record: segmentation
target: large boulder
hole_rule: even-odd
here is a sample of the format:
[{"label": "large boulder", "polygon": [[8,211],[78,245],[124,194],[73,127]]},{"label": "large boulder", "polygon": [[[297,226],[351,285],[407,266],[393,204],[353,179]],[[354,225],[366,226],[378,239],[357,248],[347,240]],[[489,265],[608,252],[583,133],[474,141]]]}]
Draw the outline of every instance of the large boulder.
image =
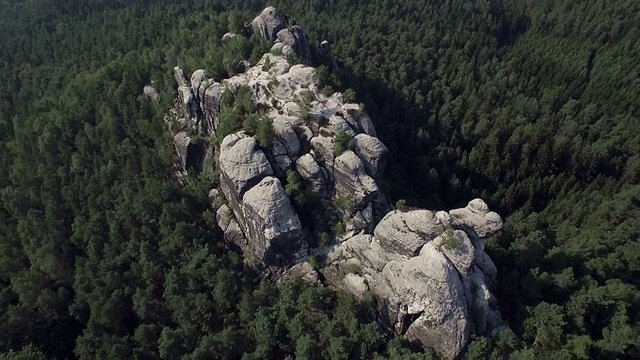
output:
[{"label": "large boulder", "polygon": [[178,86],[178,95],[182,106],[184,117],[189,120],[189,124],[192,128],[195,125],[198,119],[199,111],[199,105],[197,99],[194,94],[190,86],[186,85]]},{"label": "large boulder", "polygon": [[365,134],[375,137],[377,137],[376,129],[375,128],[373,124],[373,122],[367,113],[362,112],[357,118],[358,125],[362,130]]},{"label": "large boulder", "polygon": [[311,60],[310,42],[305,31],[300,27],[294,24],[294,26],[280,30],[277,34],[277,40],[284,45],[281,50],[284,55],[294,55],[300,59],[307,62]]},{"label": "large boulder", "polygon": [[200,97],[199,93],[201,84],[207,80],[207,74],[205,70],[199,69],[192,73],[190,81],[191,87],[195,97],[199,99]]},{"label": "large boulder", "polygon": [[485,237],[493,234],[502,228],[503,223],[501,218],[497,213],[490,211],[487,204],[482,199],[475,199],[470,201],[466,207],[449,211],[450,219],[452,225],[462,227],[466,229],[474,231],[479,237]]},{"label": "large boulder", "polygon": [[178,155],[182,170],[185,170],[187,166],[187,159],[189,146],[191,142],[191,139],[185,131],[181,131],[174,136],[174,144],[176,151]]},{"label": "large boulder", "polygon": [[343,251],[346,257],[358,259],[365,269],[371,269],[377,272],[381,272],[386,264],[391,260],[404,260],[404,258],[394,253],[386,251],[380,244],[379,239],[372,235],[366,234],[359,234],[348,239],[341,244],[339,251]]},{"label": "large boulder", "polygon": [[287,21],[283,14],[280,13],[275,7],[269,6],[264,9],[259,15],[255,17],[251,23],[254,32],[258,34],[267,40],[271,41],[275,40],[279,31],[287,27]]},{"label": "large boulder", "polygon": [[222,231],[224,240],[229,244],[233,244],[240,247],[242,249],[248,249],[248,242],[239,224],[233,215],[232,211],[225,205],[221,205],[216,212],[216,220],[218,225]]},{"label": "large boulder", "polygon": [[[464,218],[441,211],[436,213],[427,210],[391,211],[375,226],[374,235],[356,235],[346,240],[327,254],[327,261],[331,266],[323,270],[326,277],[330,278],[341,267],[345,273],[349,268],[360,267],[359,276],[353,276],[343,283],[343,287],[358,297],[362,294],[361,276],[366,282],[367,288],[381,300],[380,316],[382,325],[420,346],[432,348],[448,359],[457,358],[467,346],[472,334],[488,335],[505,328],[495,297],[491,293],[495,280],[495,267],[484,251],[484,240],[478,237],[474,229],[481,225],[475,216],[479,213],[489,214],[489,210],[476,201],[470,206],[476,211],[473,216]],[[470,223],[464,223],[461,219],[468,219]]]},{"label": "large boulder", "polygon": [[321,159],[317,161],[324,163],[326,168],[333,174],[334,161],[335,157],[335,140],[333,137],[325,136],[316,136],[311,139],[310,143],[313,150],[316,156],[316,159]]},{"label": "large boulder", "polygon": [[363,162],[366,172],[372,177],[377,180],[381,179],[386,163],[386,157],[388,153],[388,149],[378,138],[365,134],[358,134],[352,140],[354,151]]},{"label": "large boulder", "polygon": [[390,212],[379,222],[375,228],[374,233],[379,240],[382,247],[387,251],[399,254],[408,257],[415,256],[426,243],[433,240],[443,232],[444,228],[432,212],[428,210],[414,210],[406,212],[396,210]]},{"label": "large boulder", "polygon": [[327,181],[321,168],[311,154],[306,154],[297,159],[296,164],[296,170],[302,177],[306,183],[312,190],[312,191],[321,195],[326,195],[327,191]]},{"label": "large boulder", "polygon": [[334,115],[329,118],[329,121],[320,128],[320,134],[326,136],[335,136],[339,134],[344,132],[348,137],[352,138],[356,136],[356,132],[342,116]]},{"label": "large boulder", "polygon": [[287,153],[290,157],[297,157],[299,154],[301,149],[301,145],[298,137],[295,131],[291,120],[284,116],[277,116],[272,119],[272,124],[275,136],[286,149]]},{"label": "large boulder", "polygon": [[465,232],[461,230],[455,230],[449,229],[434,239],[434,243],[448,260],[452,263],[461,276],[467,276],[470,272],[474,264],[476,255],[476,250],[471,241]]},{"label": "large boulder", "polygon": [[233,39],[238,37],[238,35],[234,33],[228,32],[222,36],[221,41],[224,43],[231,41]]},{"label": "large boulder", "polygon": [[[330,250],[326,257],[328,265],[321,270],[325,278],[335,281],[337,273],[347,273],[354,268],[360,269],[357,275],[350,275],[348,280],[342,282],[343,287],[357,296],[362,296],[365,287],[380,299],[380,318],[382,325],[420,346],[432,348],[448,359],[457,358],[469,342],[472,334],[488,334],[503,327],[503,321],[485,275],[475,264],[477,254],[484,251],[477,248],[464,231],[446,228],[434,214],[425,210],[417,210],[405,213],[394,212],[378,224],[376,235],[356,235]],[[389,249],[389,235],[386,230],[387,222],[393,222],[396,228],[391,231],[395,248]]]},{"label": "large boulder", "polygon": [[174,78],[178,87],[182,86],[186,86],[190,85],[188,77],[183,69],[177,66],[175,67],[174,68]]},{"label": "large boulder", "polygon": [[336,193],[338,197],[351,198],[356,206],[361,206],[368,202],[379,190],[377,185],[373,178],[366,174],[362,161],[352,151],[348,150],[341,155],[335,158],[334,169],[334,174],[336,186]]},{"label": "large boulder", "polygon": [[282,172],[284,172],[292,167],[293,161],[289,155],[287,149],[279,139],[274,138],[272,142],[271,152],[273,156],[278,169]]},{"label": "large boulder", "polygon": [[269,176],[265,178],[245,193],[242,200],[247,233],[251,234],[252,239],[250,246],[256,255],[268,265],[282,265],[289,264],[306,254],[306,244],[302,237],[302,227],[299,219],[293,207],[280,182],[277,178]]},{"label": "large boulder", "polygon": [[207,134],[212,134],[218,125],[218,118],[220,111],[220,107],[223,88],[221,84],[213,81],[203,92],[202,97],[202,109],[204,117],[204,127]]},{"label": "large boulder", "polygon": [[307,88],[311,85],[317,81],[316,76],[316,72],[315,68],[311,67],[301,64],[297,64],[290,67],[287,72],[282,75],[281,79],[290,83],[296,88]]},{"label": "large boulder", "polygon": [[285,270],[284,274],[276,280],[279,283],[281,283],[293,281],[297,279],[301,279],[306,282],[312,285],[321,285],[317,270],[307,261],[303,262],[300,262]]},{"label": "large boulder", "polygon": [[[428,243],[422,249],[419,256],[414,257],[403,263],[390,262],[383,271],[383,276],[392,289],[392,294],[391,302],[399,302],[401,306],[398,314],[399,326],[408,340],[415,342],[426,348],[432,348],[450,359],[455,358],[468,344],[470,333],[469,315],[463,285],[455,268],[446,258],[433,243]],[[407,320],[411,321],[407,328]]]},{"label": "large boulder", "polygon": [[150,99],[155,102],[158,102],[160,99],[160,95],[153,85],[146,85],[143,89],[143,93]]},{"label": "large boulder", "polygon": [[263,177],[273,174],[273,170],[263,151],[259,148],[258,143],[253,137],[244,136],[241,132],[236,134],[231,134],[224,138],[220,147],[220,157],[219,157],[221,177],[223,185],[223,192],[226,188],[225,194],[228,198],[231,197],[238,199],[242,198],[243,194],[260,181]]}]

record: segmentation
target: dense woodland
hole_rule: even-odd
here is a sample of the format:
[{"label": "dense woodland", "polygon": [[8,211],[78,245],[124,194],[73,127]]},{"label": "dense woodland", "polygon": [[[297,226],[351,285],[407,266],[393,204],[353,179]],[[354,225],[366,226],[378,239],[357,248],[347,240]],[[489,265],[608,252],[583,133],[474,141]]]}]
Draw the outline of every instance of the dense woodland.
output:
[{"label": "dense woodland", "polygon": [[[279,358],[287,354],[301,358],[431,358],[432,354],[410,354],[406,344],[385,335],[373,319],[370,303],[359,303],[347,295],[294,283],[279,288],[257,279],[238,256],[227,251],[215,229],[205,194],[215,179],[190,175],[183,186],[171,178],[174,161],[173,149],[162,119],[175,97],[171,69],[177,64],[189,70],[204,68],[218,80],[236,72],[238,59],[256,60],[269,46],[254,37],[222,45],[220,38],[226,31],[237,31],[265,5],[265,1],[246,1],[0,0],[0,352],[0,358],[162,359],[189,358]],[[640,358],[640,41],[640,4],[636,1],[531,0],[419,1],[274,0],[270,2],[307,29],[313,42],[328,39],[344,74],[334,85],[339,90],[353,89],[374,120],[380,137],[391,150],[384,184],[391,199],[437,210],[461,205],[479,195],[506,218],[506,228],[486,244],[499,270],[499,303],[516,337],[504,333],[492,342],[478,338],[469,346],[468,359],[537,359]],[[161,103],[153,104],[142,95],[142,87],[152,81],[161,92]]]}]

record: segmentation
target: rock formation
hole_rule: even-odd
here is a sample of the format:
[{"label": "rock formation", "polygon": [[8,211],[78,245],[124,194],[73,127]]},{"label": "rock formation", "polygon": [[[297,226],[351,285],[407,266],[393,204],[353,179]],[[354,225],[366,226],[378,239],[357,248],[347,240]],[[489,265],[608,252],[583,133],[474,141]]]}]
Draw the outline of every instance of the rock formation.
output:
[{"label": "rock formation", "polygon": [[[327,265],[323,270],[325,278],[332,279],[350,271],[356,266],[359,270],[357,275],[382,302],[381,312],[387,328],[423,347],[433,348],[447,358],[455,358],[465,349],[472,333],[484,335],[503,325],[496,301],[490,291],[495,283],[495,267],[483,249],[483,241],[474,230],[473,225],[486,230],[491,227],[496,231],[501,227],[495,221],[499,216],[491,212],[486,212],[483,224],[474,217],[472,224],[459,221],[451,221],[453,214],[466,213],[479,206],[486,209],[486,205],[481,199],[474,199],[466,208],[453,210],[436,215],[429,210],[391,211],[375,227],[373,235],[355,236],[332,248],[327,254]],[[357,294],[361,291],[361,284],[354,289],[345,284],[347,289]]]},{"label": "rock formation", "polygon": [[[180,68],[175,69],[180,109],[178,122],[182,125],[174,137],[182,168],[189,167],[194,135],[205,139],[202,169],[218,168],[221,188],[211,190],[210,200],[226,242],[252,255],[283,280],[301,276],[311,282],[340,286],[361,298],[371,291],[378,300],[380,319],[388,331],[404,336],[419,346],[433,348],[447,358],[455,358],[463,352],[473,334],[487,335],[504,325],[491,291],[496,283],[496,267],[484,251],[484,238],[502,228],[502,219],[480,199],[472,200],[466,207],[449,211],[409,210],[392,210],[382,190],[381,181],[387,161],[388,149],[378,138],[370,117],[356,104],[344,103],[341,93],[322,95],[314,67],[289,62],[291,53],[302,60],[312,60],[315,51],[303,30],[297,26],[287,27],[287,19],[273,7],[268,7],[251,22],[251,28],[266,39],[275,42],[271,52],[244,72],[219,82],[208,79],[205,70],[196,70],[189,76]],[[274,136],[270,145],[260,144],[249,132],[237,131],[222,138],[218,135],[223,92],[247,88],[257,110],[271,122]],[[313,209],[322,209],[323,220],[333,226],[333,231],[318,234],[314,224],[306,222],[296,211],[310,193],[313,197]],[[311,256],[324,260],[318,270],[307,262]],[[320,235],[326,239],[321,248],[309,240]],[[292,172],[300,179],[301,185],[290,184]],[[211,143],[210,138],[219,144],[214,157]],[[226,39],[240,35],[225,34]],[[326,42],[320,48],[329,51]]]},{"label": "rock formation", "polygon": [[254,32],[260,34],[264,38],[271,41],[275,40],[279,31],[287,27],[287,21],[283,14],[280,13],[276,8],[269,6],[264,9],[259,15],[255,17],[251,23]]}]

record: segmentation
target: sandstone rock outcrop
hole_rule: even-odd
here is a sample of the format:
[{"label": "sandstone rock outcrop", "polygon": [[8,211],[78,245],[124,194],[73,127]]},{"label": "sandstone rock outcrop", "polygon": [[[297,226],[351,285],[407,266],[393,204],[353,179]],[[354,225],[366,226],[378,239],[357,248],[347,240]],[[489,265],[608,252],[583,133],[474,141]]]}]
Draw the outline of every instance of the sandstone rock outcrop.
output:
[{"label": "sandstone rock outcrop", "polygon": [[311,61],[311,52],[309,40],[305,31],[295,24],[294,26],[280,30],[277,34],[277,41],[283,44],[281,49],[282,53],[286,56],[291,54],[296,56],[303,61]]},{"label": "sandstone rock outcrop", "polygon": [[416,210],[405,212],[396,210],[389,213],[379,222],[374,231],[376,238],[380,239],[380,242],[385,250],[409,257],[415,256],[426,243],[434,239],[444,231],[444,227],[438,220],[432,212],[428,210]]},{"label": "sandstone rock outcrop", "polygon": [[254,32],[260,34],[264,39],[271,40],[275,40],[279,31],[287,27],[287,21],[283,14],[280,13],[276,8],[269,6],[264,9],[259,15],[255,17],[251,23]]},{"label": "sandstone rock outcrop", "polygon": [[222,142],[220,146],[220,167],[223,189],[227,198],[232,197],[240,200],[246,191],[247,191],[261,180],[265,176],[273,174],[273,170],[264,153],[258,146],[257,142],[254,137],[245,136],[241,133],[227,136]]},{"label": "sandstone rock outcrop", "polygon": [[306,255],[306,244],[302,238],[302,226],[296,213],[279,180],[274,177],[265,177],[262,181],[245,193],[242,200],[242,210],[244,214],[246,233],[251,234],[251,250],[266,263],[279,265],[289,263]]},{"label": "sandstone rock outcrop", "polygon": [[153,85],[146,85],[143,89],[143,93],[150,99],[156,102],[160,101],[160,95],[156,89]]},{"label": "sandstone rock outcrop", "polygon": [[493,233],[502,228],[502,219],[497,213],[490,211],[487,204],[482,199],[474,199],[464,208],[451,211],[450,214],[452,224],[469,227],[471,229],[480,237],[485,237]]},{"label": "sandstone rock outcrop", "polygon": [[356,204],[366,205],[378,191],[378,186],[373,178],[366,174],[363,163],[353,152],[348,150],[341,155],[335,158],[334,169],[334,174],[336,185],[336,191],[338,196],[352,198]]},{"label": "sandstone rock outcrop", "polygon": [[312,155],[308,153],[300,157],[296,162],[296,170],[308,184],[313,191],[323,196],[327,194],[328,185],[325,175],[326,169],[323,173],[323,168],[317,163]]},{"label": "sandstone rock outcrop", "polygon": [[[469,343],[472,334],[487,335],[504,325],[492,291],[496,284],[496,267],[484,250],[484,239],[502,228],[502,219],[480,199],[471,200],[465,208],[436,212],[418,209],[408,211],[392,210],[382,190],[381,181],[387,161],[388,148],[377,138],[373,122],[360,105],[345,103],[340,93],[322,95],[314,67],[304,65],[290,65],[286,55],[293,54],[302,59],[312,59],[315,51],[303,29],[294,25],[287,28],[287,19],[273,7],[268,7],[249,24],[253,31],[274,43],[272,51],[244,72],[219,82],[207,77],[206,72],[197,69],[189,78],[184,70],[176,67],[174,74],[178,88],[183,126],[173,138],[183,167],[187,167],[193,132],[217,139],[216,163],[220,176],[220,189],[210,192],[210,200],[225,241],[247,253],[251,253],[281,282],[299,275],[311,283],[323,283],[341,287],[361,298],[370,292],[377,296],[380,321],[388,331],[404,336],[417,345],[434,349],[448,358],[457,358]],[[222,96],[225,91],[237,91],[242,87],[248,90],[256,109],[271,122],[273,137],[270,146],[261,146],[254,136],[244,131],[237,131],[218,139]],[[323,247],[311,248],[306,241],[314,235],[313,225],[300,220],[309,218],[298,214],[300,197],[313,193],[313,207],[333,229],[323,235],[326,242]],[[327,259],[322,267],[310,266],[309,256],[321,256]],[[297,173],[299,184],[288,184],[290,172]],[[241,35],[224,34],[225,42]],[[320,53],[328,53],[330,46],[322,44]]]},{"label": "sandstone rock outcrop", "polygon": [[361,133],[354,137],[353,141],[354,151],[362,161],[368,175],[375,179],[379,180],[383,174],[383,170],[386,164],[386,157],[388,150],[386,146],[376,137],[363,133]]},{"label": "sandstone rock outcrop", "polygon": [[[504,324],[491,291],[495,282],[495,267],[483,249],[483,241],[473,228],[498,230],[494,217],[490,216],[482,221],[474,217],[471,224],[449,220],[456,214],[467,212],[464,208],[436,214],[428,210],[392,211],[379,222],[374,231],[374,236],[368,235],[354,236],[331,250],[328,255],[327,278],[337,268],[346,271],[354,266],[352,261],[357,260],[369,289],[382,301],[381,313],[388,328],[421,346],[432,348],[448,358],[455,358],[465,349],[472,334],[486,334]],[[481,200],[477,199],[472,202],[477,205]],[[356,288],[356,296],[361,292]]]}]

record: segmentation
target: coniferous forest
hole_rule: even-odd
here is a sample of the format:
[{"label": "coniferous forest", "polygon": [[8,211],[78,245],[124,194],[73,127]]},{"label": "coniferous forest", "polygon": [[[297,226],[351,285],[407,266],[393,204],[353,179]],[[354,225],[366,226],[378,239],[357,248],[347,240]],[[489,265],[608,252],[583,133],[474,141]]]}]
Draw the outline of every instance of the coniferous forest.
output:
[{"label": "coniferous forest", "polygon": [[[430,359],[438,354],[414,352],[403,340],[389,337],[376,322],[371,303],[334,290],[295,282],[278,286],[262,280],[223,244],[206,196],[216,178],[191,174],[181,183],[173,178],[175,150],[162,120],[176,99],[172,68],[204,69],[218,81],[234,73],[239,60],[256,61],[271,46],[255,36],[224,45],[220,38],[228,31],[237,32],[266,5],[274,5],[308,31],[314,44],[327,39],[343,73],[334,81],[336,90],[348,90],[373,118],[379,137],[391,150],[385,177],[385,190],[392,200],[430,209],[453,208],[479,196],[505,218],[505,228],[487,241],[487,250],[499,270],[498,300],[513,334],[503,333],[495,339],[477,338],[468,346],[467,359],[607,359],[640,358],[640,15],[640,1],[528,0],[383,0],[361,1],[333,0],[190,0],[182,1],[156,0],[0,0],[0,359],[277,359],[281,358]],[[160,103],[150,102],[141,91],[151,81],[160,92]]]}]

